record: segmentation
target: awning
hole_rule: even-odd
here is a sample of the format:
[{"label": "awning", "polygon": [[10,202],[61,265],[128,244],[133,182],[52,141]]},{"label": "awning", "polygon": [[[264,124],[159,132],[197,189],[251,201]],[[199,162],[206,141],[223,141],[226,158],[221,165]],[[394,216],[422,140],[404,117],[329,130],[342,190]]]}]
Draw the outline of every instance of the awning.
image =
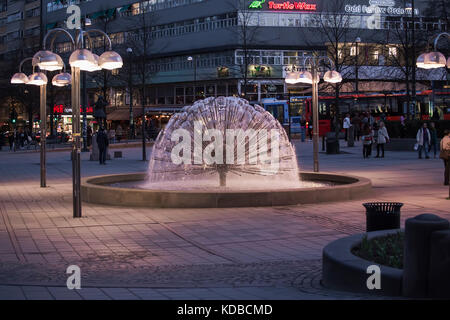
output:
[{"label": "awning", "polygon": [[[125,120],[129,120],[130,118],[130,113],[129,109],[117,109],[107,114],[107,120],[116,121]],[[133,109],[133,116],[134,118],[141,117],[142,115],[142,108],[138,107],[140,108]]]}]

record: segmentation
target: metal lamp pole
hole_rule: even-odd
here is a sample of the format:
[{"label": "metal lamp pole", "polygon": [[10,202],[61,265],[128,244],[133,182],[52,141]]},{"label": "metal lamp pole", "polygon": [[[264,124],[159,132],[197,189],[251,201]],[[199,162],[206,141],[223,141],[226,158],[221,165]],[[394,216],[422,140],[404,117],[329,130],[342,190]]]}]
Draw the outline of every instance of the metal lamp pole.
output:
[{"label": "metal lamp pole", "polygon": [[46,124],[47,120],[46,105],[47,85],[45,84],[40,86],[40,116],[41,120],[40,127],[41,132],[40,139],[40,187],[46,187],[46,136],[47,126]]},{"label": "metal lamp pole", "polygon": [[133,108],[133,104],[132,83],[132,48],[127,48],[128,57],[129,63],[129,79],[128,86],[130,103],[129,104],[129,110],[130,114],[129,125],[130,131],[129,135],[130,139],[134,139],[134,123]]},{"label": "metal lamp pole", "polygon": [[412,63],[412,96],[414,107],[414,116],[415,114],[417,109],[416,108],[416,102],[417,104],[416,97],[416,62],[415,64],[416,58],[416,49],[415,28],[415,4],[414,0],[411,0],[412,14],[412,20],[413,24],[412,29],[412,52],[413,56]]},{"label": "metal lamp pole", "polygon": [[81,187],[80,156],[81,151],[80,122],[80,68],[76,67],[71,67],[72,81],[71,91],[72,111],[72,159],[72,164],[73,202],[73,218],[79,218],[82,216],[81,207]]},{"label": "metal lamp pole", "polygon": [[355,61],[355,91],[358,96],[359,92],[359,63],[358,59],[359,57],[358,52],[358,48],[360,41],[361,43],[361,38],[357,37],[355,41],[356,46]]},{"label": "metal lamp pole", "polygon": [[318,64],[317,66],[318,61],[313,57],[311,66],[312,68],[312,96],[313,118],[313,156],[314,172],[319,172],[319,125],[318,99],[318,81],[315,80],[318,79]]},{"label": "metal lamp pole", "polygon": [[[86,71],[81,72],[82,89],[83,87],[82,94],[82,105],[83,117],[82,128],[83,144],[83,148],[80,150],[83,152],[89,152],[89,150],[87,144],[87,97],[86,76]],[[84,29],[86,25],[86,16],[82,21],[82,29]],[[85,45],[85,43],[82,43],[83,48]],[[79,108],[79,104],[78,107],[76,108]],[[89,24],[90,26],[90,21]]]}]

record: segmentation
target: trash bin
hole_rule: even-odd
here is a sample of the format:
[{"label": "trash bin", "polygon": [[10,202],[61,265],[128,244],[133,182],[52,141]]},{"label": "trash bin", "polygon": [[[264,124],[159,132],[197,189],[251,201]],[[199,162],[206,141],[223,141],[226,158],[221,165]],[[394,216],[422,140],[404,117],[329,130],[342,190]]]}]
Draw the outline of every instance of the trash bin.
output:
[{"label": "trash bin", "polygon": [[381,230],[396,229],[400,229],[400,210],[404,203],[386,202],[375,202],[373,203],[364,203],[363,205],[366,209],[366,231],[368,232]]}]

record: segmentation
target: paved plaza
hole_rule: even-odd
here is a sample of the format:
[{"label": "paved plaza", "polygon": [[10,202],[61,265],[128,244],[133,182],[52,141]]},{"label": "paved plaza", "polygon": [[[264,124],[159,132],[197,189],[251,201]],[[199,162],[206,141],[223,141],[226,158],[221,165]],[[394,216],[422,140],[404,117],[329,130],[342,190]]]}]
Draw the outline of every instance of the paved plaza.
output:
[{"label": "paved plaza", "polygon": [[[47,156],[47,188],[39,188],[39,152],[0,152],[0,299],[364,299],[370,297],[326,289],[320,284],[322,247],[335,239],[365,231],[365,211],[361,203],[369,201],[397,201],[405,203],[402,209],[402,226],[405,219],[423,213],[433,213],[450,220],[450,201],[446,199],[449,187],[443,186],[443,165],[440,159],[418,160],[416,152],[387,152],[384,159],[363,159],[361,147],[358,142],[355,148],[341,147],[345,154],[335,155],[320,154],[320,169],[324,172],[335,172],[365,177],[372,180],[373,192],[363,199],[341,202],[281,207],[208,209],[162,209],[115,207],[83,203],[83,219],[72,219],[72,188],[70,155],[68,151],[49,152]],[[141,148],[123,148],[123,158],[108,161],[106,167],[90,160],[88,152],[82,154],[82,176],[147,171],[148,162],[140,161]],[[301,170],[312,171],[312,142],[295,142]],[[78,265],[81,269],[81,290],[68,290],[66,268],[70,265]]]}]

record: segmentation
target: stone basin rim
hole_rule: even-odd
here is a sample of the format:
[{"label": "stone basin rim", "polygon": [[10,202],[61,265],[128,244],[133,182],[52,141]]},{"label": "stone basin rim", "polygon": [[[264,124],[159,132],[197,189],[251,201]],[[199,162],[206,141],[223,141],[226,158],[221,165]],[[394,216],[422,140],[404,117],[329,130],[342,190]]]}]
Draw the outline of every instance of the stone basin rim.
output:
[{"label": "stone basin rim", "polygon": [[249,207],[276,206],[350,200],[362,197],[371,190],[371,181],[366,178],[334,173],[328,173],[300,172],[299,175],[303,180],[341,183],[339,185],[318,187],[277,189],[255,190],[227,190],[221,191],[196,190],[177,190],[143,189],[107,186],[113,183],[135,181],[143,181],[148,173],[131,173],[84,177],[81,184],[82,200],[89,203],[117,206],[125,206],[159,208],[196,208],[219,207]]}]

